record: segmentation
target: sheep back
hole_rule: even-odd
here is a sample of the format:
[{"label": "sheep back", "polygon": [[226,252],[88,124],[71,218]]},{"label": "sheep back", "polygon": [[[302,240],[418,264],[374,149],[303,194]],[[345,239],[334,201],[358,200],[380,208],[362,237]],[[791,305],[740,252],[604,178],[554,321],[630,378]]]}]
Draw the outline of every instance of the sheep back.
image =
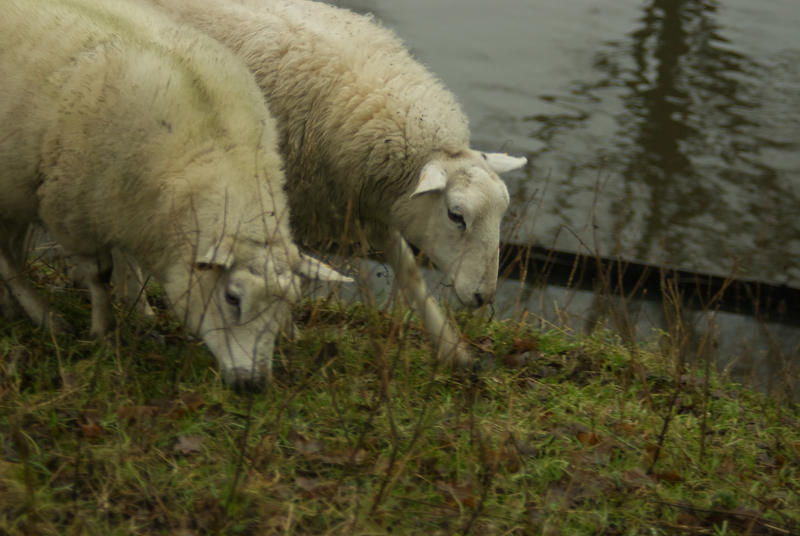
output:
[{"label": "sheep back", "polygon": [[310,246],[326,241],[354,242],[361,238],[352,223],[358,222],[369,238],[384,237],[393,202],[412,191],[422,166],[436,155],[460,153],[469,147],[469,124],[455,98],[430,71],[414,59],[395,34],[369,17],[318,2],[302,0],[234,0],[225,2],[204,0],[153,0],[228,45],[244,59],[256,77],[279,123],[281,152],[285,159],[293,229],[299,239]]},{"label": "sheep back", "polygon": [[[122,2],[75,3],[41,0],[32,7],[26,2],[11,2],[3,16],[13,21],[3,33],[0,60],[5,77],[0,93],[0,115],[3,119],[4,136],[0,137],[0,157],[6,165],[0,172],[8,195],[3,195],[2,217],[35,220],[39,199],[48,199],[47,218],[68,231],[70,249],[82,253],[119,245],[129,250],[152,271],[161,271],[173,250],[165,244],[178,242],[177,236],[201,224],[218,232],[225,224],[221,216],[227,212],[251,223],[238,229],[242,236],[265,244],[268,230],[283,226],[284,237],[289,235],[287,223],[274,218],[267,227],[260,219],[264,207],[255,200],[269,199],[272,214],[286,209],[281,160],[276,151],[277,130],[250,72],[226,48],[190,29],[178,27],[161,14]],[[234,185],[224,180],[248,168],[251,180],[237,180]],[[183,170],[205,166],[209,169],[189,177]],[[240,151],[239,157],[218,158],[222,152]],[[232,160],[243,163],[237,171],[225,168]]]}]

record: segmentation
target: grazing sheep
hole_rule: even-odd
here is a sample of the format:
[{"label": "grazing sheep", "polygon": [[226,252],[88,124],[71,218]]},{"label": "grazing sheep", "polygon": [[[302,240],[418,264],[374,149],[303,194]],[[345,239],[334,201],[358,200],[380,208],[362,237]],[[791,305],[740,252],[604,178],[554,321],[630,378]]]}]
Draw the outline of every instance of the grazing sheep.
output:
[{"label": "grazing sheep", "polygon": [[250,72],[228,49],[191,28],[178,26],[157,10],[121,0],[11,0],[4,2],[0,26],[0,264],[0,277],[33,320],[46,324],[52,317],[42,299],[20,273],[20,242],[30,224],[43,224],[46,230],[83,269],[92,295],[92,332],[99,335],[108,330],[111,314],[107,286],[113,249],[131,258],[159,280],[177,316],[204,340],[216,358],[225,380],[239,387],[269,381],[275,334],[290,321],[290,306],[297,298],[298,273],[336,280],[346,279],[323,265],[301,255],[291,239],[276,128]]},{"label": "grazing sheep", "polygon": [[470,150],[468,123],[455,99],[428,70],[412,58],[397,36],[368,17],[310,0],[151,0],[181,21],[191,23],[231,47],[251,68],[279,123],[281,152],[285,158],[292,227],[298,240],[307,246],[323,248],[332,242],[359,246],[364,238],[379,254],[385,252],[432,335],[444,334],[439,353],[449,354],[458,338],[452,327],[444,325],[444,315],[428,297],[417,268],[399,266],[409,254],[406,245],[394,243],[400,236],[427,254],[445,274],[461,304],[476,307],[493,300],[497,282],[500,223],[510,201],[506,187],[496,174],[524,166],[526,159]]}]

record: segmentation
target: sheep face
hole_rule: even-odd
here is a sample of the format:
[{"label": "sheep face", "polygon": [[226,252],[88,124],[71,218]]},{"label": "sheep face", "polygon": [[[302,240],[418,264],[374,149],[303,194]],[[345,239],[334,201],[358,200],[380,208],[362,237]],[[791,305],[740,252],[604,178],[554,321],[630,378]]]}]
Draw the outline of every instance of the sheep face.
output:
[{"label": "sheep face", "polygon": [[291,307],[300,298],[300,276],[332,281],[350,281],[316,260],[301,256],[293,244],[278,244],[267,246],[251,244],[234,244],[232,239],[224,240],[204,254],[198,254],[191,276],[193,285],[187,293],[176,279],[169,289],[165,284],[168,295],[181,292],[175,307],[190,329],[201,337],[215,356],[226,383],[236,388],[259,389],[270,382],[272,373],[272,356],[277,335],[291,325]]},{"label": "sheep face", "polygon": [[506,186],[496,174],[523,166],[527,160],[503,155],[467,151],[455,157],[448,157],[431,160],[423,167],[418,184],[410,197],[395,204],[394,218],[405,239],[428,255],[445,276],[462,306],[476,307],[492,301],[496,290],[499,256],[500,223],[509,203],[509,196]]}]

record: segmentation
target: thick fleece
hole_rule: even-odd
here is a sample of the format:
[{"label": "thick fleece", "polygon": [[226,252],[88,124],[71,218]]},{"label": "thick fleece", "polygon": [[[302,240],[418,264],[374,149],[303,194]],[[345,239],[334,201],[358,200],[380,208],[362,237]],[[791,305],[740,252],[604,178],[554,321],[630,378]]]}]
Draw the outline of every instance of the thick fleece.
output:
[{"label": "thick fleece", "polygon": [[188,27],[181,27],[160,12],[141,3],[118,0],[10,0],[4,3],[0,27],[0,230],[9,234],[0,245],[0,273],[11,292],[37,322],[49,318],[46,307],[20,275],[19,252],[13,245],[30,224],[43,224],[50,235],[84,267],[93,299],[93,331],[98,335],[107,330],[111,314],[106,285],[113,248],[130,257],[161,282],[177,316],[206,341],[227,380],[235,384],[269,379],[274,340],[281,327],[289,321],[291,303],[298,298],[296,275],[317,267],[301,255],[289,237],[287,205],[275,123],[250,72],[226,47]]},{"label": "thick fleece", "polygon": [[[333,243],[358,247],[365,242],[392,260],[399,246],[393,243],[398,235],[423,250],[443,272],[460,303],[471,307],[492,301],[497,281],[500,223],[509,203],[508,190],[496,174],[525,164],[525,159],[471,150],[468,122],[455,98],[431,72],[413,58],[400,40],[371,17],[309,0],[150,0],[181,21],[194,25],[223,42],[243,58],[253,72],[278,121],[281,152],[285,159],[292,228],[299,241],[310,248],[324,248]],[[407,287],[423,280],[416,276],[404,283],[408,295],[423,296],[428,291]],[[442,328],[433,320],[429,329],[438,334]],[[419,310],[433,310],[412,298]],[[398,274],[409,272],[396,266]]]}]

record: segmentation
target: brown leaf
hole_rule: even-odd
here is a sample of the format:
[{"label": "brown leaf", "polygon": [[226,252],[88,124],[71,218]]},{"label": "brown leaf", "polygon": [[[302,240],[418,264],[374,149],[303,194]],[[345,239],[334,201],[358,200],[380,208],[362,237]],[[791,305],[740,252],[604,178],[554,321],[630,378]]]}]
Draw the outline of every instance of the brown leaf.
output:
[{"label": "brown leaf", "polygon": [[520,352],[534,352],[538,350],[538,340],[531,338],[514,338],[513,345],[515,351]]},{"label": "brown leaf", "polygon": [[586,446],[593,446],[598,445],[601,441],[601,437],[594,432],[582,431],[575,434],[579,442]]},{"label": "brown leaf", "polygon": [[131,422],[139,422],[147,420],[151,420],[156,417],[159,412],[159,408],[157,406],[143,405],[129,405],[125,406],[120,406],[117,410],[117,415],[120,420]]},{"label": "brown leaf", "polygon": [[677,520],[682,526],[689,527],[698,527],[702,525],[702,522],[694,514],[690,512],[685,510],[681,510],[678,514]]},{"label": "brown leaf", "polygon": [[348,465],[352,464],[357,465],[363,465],[367,458],[367,452],[362,449],[360,449],[354,452],[350,450],[334,452],[320,452],[311,457],[313,458],[332,465]]},{"label": "brown leaf", "polygon": [[621,436],[629,436],[634,434],[635,428],[633,424],[629,422],[618,422],[613,425],[613,429],[615,433]]},{"label": "brown leaf", "polygon": [[221,403],[215,403],[208,407],[204,413],[204,418],[209,419],[213,419],[218,418],[223,416],[227,413]]},{"label": "brown leaf", "polygon": [[310,460],[318,461],[333,465],[351,465],[349,464],[361,465],[366,462],[368,455],[366,451],[362,449],[354,451],[351,449],[328,449],[321,441],[308,438],[298,432],[291,430],[288,435],[288,439],[297,453],[302,456]]},{"label": "brown leaf", "polygon": [[667,482],[674,483],[683,482],[685,479],[679,474],[675,471],[671,470],[666,470],[662,471],[657,471],[652,474],[660,480]]},{"label": "brown leaf", "polygon": [[525,352],[521,353],[517,353],[509,354],[503,357],[503,362],[504,366],[514,369],[515,368],[522,368],[531,360],[531,356],[530,352]]},{"label": "brown leaf", "polygon": [[192,391],[185,391],[180,394],[180,400],[190,412],[194,412],[204,405],[204,400],[202,395],[200,392]]},{"label": "brown leaf", "polygon": [[174,448],[177,453],[187,456],[202,452],[202,448],[203,438],[200,436],[179,436],[178,441]]},{"label": "brown leaf", "polygon": [[166,356],[160,353],[154,352],[150,352],[144,356],[145,361],[146,360],[151,361],[163,362],[167,360]]},{"label": "brown leaf", "polygon": [[493,469],[501,469],[513,473],[520,471],[520,461],[517,448],[514,446],[504,446],[503,448],[497,449],[488,448],[486,451],[486,457],[488,462]]},{"label": "brown leaf", "polygon": [[336,486],[335,482],[321,480],[298,476],[295,481],[297,486],[305,496],[312,498],[324,496],[328,496],[335,490]]},{"label": "brown leaf", "polygon": [[195,413],[198,409],[204,405],[202,394],[195,392],[186,391],[181,393],[178,399],[172,402],[172,407],[166,417],[172,420],[177,420],[182,418],[189,414]]},{"label": "brown leaf", "polygon": [[453,484],[440,480],[435,482],[436,489],[446,496],[448,503],[452,506],[457,506],[459,505],[470,508],[474,508],[477,504],[477,498],[474,493],[472,486],[467,483],[459,483]]},{"label": "brown leaf", "polygon": [[280,514],[271,516],[261,523],[261,528],[269,534],[289,533],[288,527],[291,525],[291,518],[286,515]]},{"label": "brown leaf", "polygon": [[622,473],[622,481],[628,488],[633,490],[645,487],[652,487],[656,482],[654,478],[646,473],[642,468],[635,468],[630,470],[629,470]]},{"label": "brown leaf", "polygon": [[291,444],[298,453],[304,456],[310,456],[319,453],[322,449],[322,445],[319,441],[307,438],[298,432],[291,430],[288,435],[288,439]]},{"label": "brown leaf", "polygon": [[103,430],[96,422],[91,422],[84,424],[79,424],[84,437],[91,438],[97,438],[103,435]]}]

